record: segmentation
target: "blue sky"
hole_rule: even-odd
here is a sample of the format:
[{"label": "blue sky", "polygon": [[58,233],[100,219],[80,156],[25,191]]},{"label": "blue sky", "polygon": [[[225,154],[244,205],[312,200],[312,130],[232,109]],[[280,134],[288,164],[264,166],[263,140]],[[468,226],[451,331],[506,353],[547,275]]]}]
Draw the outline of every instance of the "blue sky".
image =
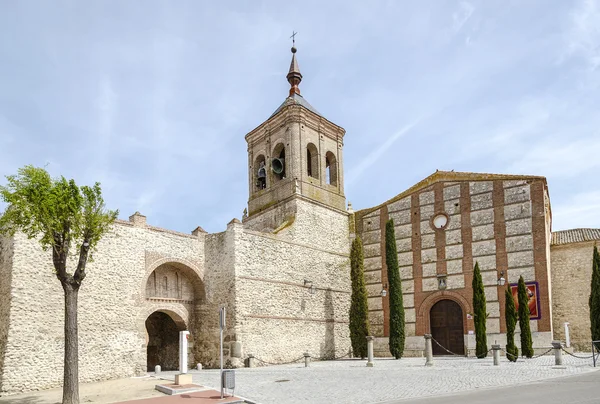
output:
[{"label": "blue sky", "polygon": [[297,31],[298,61],[304,78],[300,87],[305,98],[328,119],[346,129],[345,150],[346,196],[356,210],[374,206],[396,195],[438,169],[447,170],[542,175],[548,177],[555,230],[577,227],[600,227],[600,1],[422,1],[418,2],[282,1],[209,2],[205,1],[0,1],[0,176],[4,177],[26,164],[46,165],[52,174],[75,178],[79,184],[101,181],[108,207],[120,209],[122,219],[138,210],[148,216],[148,223],[188,233],[199,224],[209,232],[222,231],[233,217],[240,218],[248,199],[245,134],[265,120],[287,96],[289,86],[285,78],[289,66],[292,29]]}]

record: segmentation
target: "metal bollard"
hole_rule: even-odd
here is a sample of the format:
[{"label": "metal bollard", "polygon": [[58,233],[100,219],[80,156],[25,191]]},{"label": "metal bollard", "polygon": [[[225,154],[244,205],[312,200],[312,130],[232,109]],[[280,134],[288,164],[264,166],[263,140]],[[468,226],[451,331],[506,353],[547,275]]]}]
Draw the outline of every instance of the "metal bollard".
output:
[{"label": "metal bollard", "polygon": [[368,336],[366,337],[367,341],[368,359],[367,363],[367,367],[373,367],[373,343],[374,337],[372,336]]},{"label": "metal bollard", "polygon": [[432,335],[430,334],[426,334],[424,335],[425,341],[425,351],[426,361],[425,366],[433,366],[433,362],[432,343]]},{"label": "metal bollard", "polygon": [[255,366],[255,358],[253,354],[248,354],[248,368],[254,368]]},{"label": "metal bollard", "polygon": [[500,358],[500,349],[501,349],[500,345],[494,344],[493,346],[492,344],[493,356],[493,365],[495,366],[499,366]]},{"label": "metal bollard", "polygon": [[157,374],[161,373],[161,367],[160,365],[156,365],[155,368],[155,373]]},{"label": "metal bollard", "polygon": [[559,366],[563,365],[562,352],[562,345],[560,341],[553,341],[552,344],[554,350],[555,360],[555,366]]},{"label": "metal bollard", "polygon": [[304,353],[305,363],[305,367],[309,367],[310,363],[310,354],[306,352]]}]

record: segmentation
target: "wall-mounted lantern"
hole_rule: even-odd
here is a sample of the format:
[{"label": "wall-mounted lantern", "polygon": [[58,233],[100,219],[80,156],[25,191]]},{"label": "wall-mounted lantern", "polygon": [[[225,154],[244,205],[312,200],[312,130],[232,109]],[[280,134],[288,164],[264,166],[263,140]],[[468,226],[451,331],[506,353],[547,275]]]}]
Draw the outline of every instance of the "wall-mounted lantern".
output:
[{"label": "wall-mounted lantern", "polygon": [[308,288],[308,290],[311,295],[315,294],[316,290],[316,289],[313,284],[312,281],[305,279],[304,280],[304,286]]}]

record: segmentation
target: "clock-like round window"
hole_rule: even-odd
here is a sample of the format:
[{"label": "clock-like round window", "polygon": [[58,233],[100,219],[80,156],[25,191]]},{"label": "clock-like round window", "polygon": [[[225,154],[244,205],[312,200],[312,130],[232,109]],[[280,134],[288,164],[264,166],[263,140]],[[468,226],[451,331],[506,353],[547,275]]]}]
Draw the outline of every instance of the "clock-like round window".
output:
[{"label": "clock-like round window", "polygon": [[434,228],[439,229],[443,229],[447,226],[448,222],[448,216],[444,214],[438,214],[433,218],[432,223]]}]

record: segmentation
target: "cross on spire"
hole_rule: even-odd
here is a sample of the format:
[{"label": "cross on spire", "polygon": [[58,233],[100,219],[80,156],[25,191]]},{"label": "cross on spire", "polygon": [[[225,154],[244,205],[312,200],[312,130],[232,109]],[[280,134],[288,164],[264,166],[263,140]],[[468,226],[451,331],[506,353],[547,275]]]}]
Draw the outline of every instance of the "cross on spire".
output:
[{"label": "cross on spire", "polygon": [[293,34],[289,37],[292,38],[293,42],[293,46],[295,46],[295,37],[297,34],[297,32],[293,31]]}]

